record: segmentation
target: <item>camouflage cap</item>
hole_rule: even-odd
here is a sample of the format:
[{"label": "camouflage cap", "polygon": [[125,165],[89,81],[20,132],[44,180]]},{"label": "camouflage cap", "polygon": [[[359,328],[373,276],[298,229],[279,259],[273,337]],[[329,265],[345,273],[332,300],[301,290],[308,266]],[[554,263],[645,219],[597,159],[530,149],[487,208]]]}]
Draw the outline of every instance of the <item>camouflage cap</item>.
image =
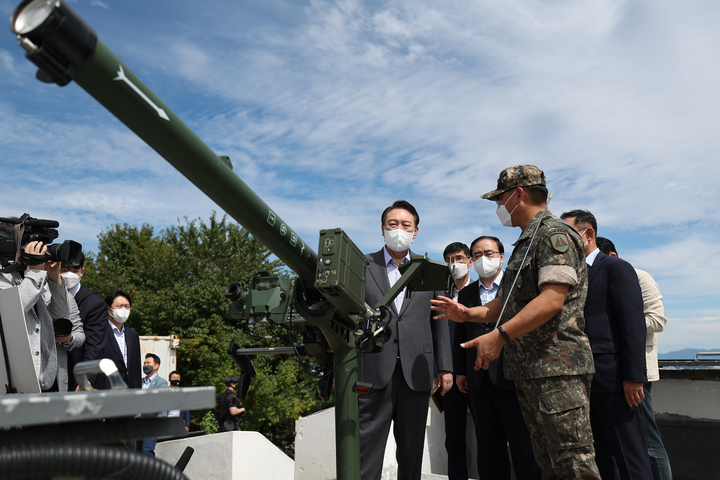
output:
[{"label": "camouflage cap", "polygon": [[544,172],[537,167],[532,165],[517,165],[504,169],[500,174],[497,183],[497,188],[481,196],[484,199],[493,200],[503,193],[518,187],[540,185],[544,186],[546,185]]}]

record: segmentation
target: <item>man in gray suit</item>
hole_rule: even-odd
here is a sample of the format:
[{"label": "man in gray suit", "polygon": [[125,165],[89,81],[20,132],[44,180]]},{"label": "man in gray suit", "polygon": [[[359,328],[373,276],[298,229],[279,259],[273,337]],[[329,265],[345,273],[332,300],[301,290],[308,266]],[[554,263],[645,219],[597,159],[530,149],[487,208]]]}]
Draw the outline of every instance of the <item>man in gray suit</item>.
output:
[{"label": "man in gray suit", "polygon": [[[167,381],[158,375],[158,371],[160,367],[161,361],[159,357],[153,353],[146,353],[143,368],[143,372],[147,376],[143,379],[142,390],[151,389],[165,389],[169,386]],[[153,456],[155,456],[155,447],[157,443],[157,438],[144,439],[137,440],[137,451]],[[139,416],[142,418],[154,418],[167,417],[167,411],[163,411],[155,414],[143,414]]]},{"label": "man in gray suit", "polygon": [[[431,319],[430,300],[436,298],[436,292],[411,292],[408,297],[404,289],[391,304],[389,325],[391,336],[380,353],[360,354],[358,360],[359,381],[371,383],[373,387],[372,393],[359,395],[361,474],[362,480],[377,480],[381,478],[384,453],[391,422],[394,421],[394,434],[397,445],[398,480],[421,479],[422,456],[429,399],[434,377],[436,384],[441,385],[443,394],[452,387],[452,361],[447,322],[436,322]],[[400,277],[398,266],[411,258],[410,245],[418,233],[419,215],[410,203],[399,199],[384,211],[381,218],[381,230],[386,246],[376,253],[367,256],[371,263],[367,266],[365,301],[373,308]]]}]

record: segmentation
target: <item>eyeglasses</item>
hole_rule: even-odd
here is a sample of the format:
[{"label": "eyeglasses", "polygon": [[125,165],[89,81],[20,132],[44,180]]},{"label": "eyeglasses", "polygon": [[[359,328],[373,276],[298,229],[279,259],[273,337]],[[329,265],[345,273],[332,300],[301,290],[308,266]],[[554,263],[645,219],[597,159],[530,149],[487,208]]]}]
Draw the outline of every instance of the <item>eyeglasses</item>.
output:
[{"label": "eyeglasses", "polygon": [[[498,195],[494,200],[494,201],[498,207],[499,206],[501,205],[501,197],[506,193],[510,192],[512,190],[508,190]],[[513,194],[514,196],[514,193]]]},{"label": "eyeglasses", "polygon": [[479,251],[474,253],[472,257],[473,260],[479,260],[481,257],[486,256],[490,258],[494,257],[500,253],[501,252],[489,250],[484,250],[486,251]]},{"label": "eyeglasses", "polygon": [[447,263],[467,263],[469,260],[469,258],[463,255],[459,255],[457,256],[453,256],[449,257],[449,262]]}]

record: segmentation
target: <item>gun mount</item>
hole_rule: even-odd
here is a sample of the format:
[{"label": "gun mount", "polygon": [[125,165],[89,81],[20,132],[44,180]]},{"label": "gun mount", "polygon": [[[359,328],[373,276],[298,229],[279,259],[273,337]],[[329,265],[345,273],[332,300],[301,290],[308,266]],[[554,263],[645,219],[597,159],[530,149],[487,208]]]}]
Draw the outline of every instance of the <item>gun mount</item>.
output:
[{"label": "gun mount", "polygon": [[[381,350],[388,336],[385,309],[402,290],[445,290],[454,286],[448,265],[422,257],[414,257],[402,267],[403,277],[378,305],[370,306],[365,303],[365,257],[341,229],[320,230],[319,256],[259,197],[233,172],[229,159],[217,155],[158,98],[97,36],[96,32],[71,8],[61,0],[24,0],[13,13],[9,24],[29,60],[39,67],[37,79],[62,86],[73,80],[223,209],[297,274],[294,279],[260,274],[245,292],[240,284],[230,284],[225,293],[232,302],[230,314],[237,318],[247,318],[252,331],[257,322],[270,321],[302,330],[305,348],[315,359],[324,375],[335,374],[337,479],[360,479],[359,441],[357,397],[354,388],[357,381],[357,352],[375,352]],[[240,348],[231,346],[231,356],[245,372],[249,362]]]}]

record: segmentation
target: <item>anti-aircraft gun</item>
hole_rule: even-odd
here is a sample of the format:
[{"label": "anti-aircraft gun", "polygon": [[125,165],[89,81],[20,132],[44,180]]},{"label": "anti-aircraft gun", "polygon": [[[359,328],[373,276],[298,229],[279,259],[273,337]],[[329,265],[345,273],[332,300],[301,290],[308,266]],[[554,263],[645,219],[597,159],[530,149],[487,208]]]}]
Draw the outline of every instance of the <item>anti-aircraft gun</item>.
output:
[{"label": "anti-aircraft gun", "polygon": [[[230,285],[225,293],[232,301],[231,315],[255,321],[270,320],[301,332],[304,340],[303,348],[312,355],[327,379],[329,374],[334,374],[335,382],[337,479],[360,479],[357,385],[357,353],[380,351],[388,337],[386,308],[402,290],[445,290],[452,288],[450,270],[446,264],[420,256],[401,266],[402,277],[376,306],[364,303],[366,258],[340,228],[321,230],[318,255],[233,172],[230,160],[215,153],[204,143],[122,62],[98,39],[95,31],[62,0],[25,0],[17,7],[10,20],[10,24],[29,60],[39,67],[37,79],[62,86],[73,80],[207,195],[297,274],[293,279],[260,275],[245,292],[239,284]],[[242,368],[249,368],[245,355],[254,353],[233,344],[228,351]],[[371,386],[358,385],[358,391]]]}]

